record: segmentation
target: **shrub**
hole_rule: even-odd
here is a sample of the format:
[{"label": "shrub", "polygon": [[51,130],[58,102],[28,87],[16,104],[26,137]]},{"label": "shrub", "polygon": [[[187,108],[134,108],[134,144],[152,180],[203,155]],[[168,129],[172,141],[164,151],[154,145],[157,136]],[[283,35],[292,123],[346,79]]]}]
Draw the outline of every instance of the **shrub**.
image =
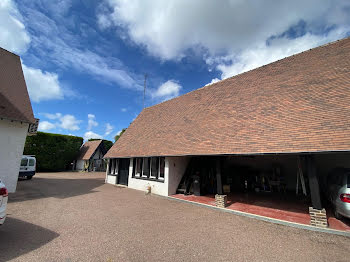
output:
[{"label": "shrub", "polygon": [[65,135],[48,133],[42,132],[37,132],[37,135],[33,136],[28,136],[26,140],[24,151],[24,155],[35,155],[37,160],[37,171],[62,171],[68,169],[73,160],[77,157],[80,148],[83,142],[83,138],[81,137]]}]

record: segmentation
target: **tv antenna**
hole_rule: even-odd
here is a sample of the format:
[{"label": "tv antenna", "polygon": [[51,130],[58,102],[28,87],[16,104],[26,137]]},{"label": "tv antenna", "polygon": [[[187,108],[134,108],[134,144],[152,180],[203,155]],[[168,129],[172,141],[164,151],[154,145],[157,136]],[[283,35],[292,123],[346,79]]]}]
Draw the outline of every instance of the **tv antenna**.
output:
[{"label": "tv antenna", "polygon": [[148,78],[147,72],[144,76],[144,86],[143,101],[143,110],[145,107],[145,98],[146,88],[147,76]]}]

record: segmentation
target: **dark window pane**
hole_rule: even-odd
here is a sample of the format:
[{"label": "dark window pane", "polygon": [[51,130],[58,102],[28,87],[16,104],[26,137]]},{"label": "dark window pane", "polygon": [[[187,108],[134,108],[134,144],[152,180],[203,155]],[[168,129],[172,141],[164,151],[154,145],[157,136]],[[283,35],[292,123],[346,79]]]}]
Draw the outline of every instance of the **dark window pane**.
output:
[{"label": "dark window pane", "polygon": [[133,166],[132,177],[135,177],[136,163],[136,158],[133,158]]},{"label": "dark window pane", "polygon": [[136,161],[136,174],[137,176],[141,176],[142,171],[143,159],[144,158],[137,158]]},{"label": "dark window pane", "polygon": [[115,159],[115,169],[114,174],[118,174],[119,172],[119,159]]},{"label": "dark window pane", "polygon": [[165,179],[164,178],[165,162],[165,158],[164,157],[160,157],[160,162],[159,167],[160,165],[159,178]]},{"label": "dark window pane", "polygon": [[29,159],[25,158],[21,160],[21,166],[27,166],[28,160]]},{"label": "dark window pane", "polygon": [[350,172],[347,176],[347,188],[350,188]]},{"label": "dark window pane", "polygon": [[109,159],[108,172],[110,175],[111,173],[111,167],[112,161],[113,160]]},{"label": "dark window pane", "polygon": [[143,172],[143,176],[148,177],[149,177],[150,173],[150,158],[144,158]]},{"label": "dark window pane", "polygon": [[29,159],[29,166],[34,166],[34,162],[35,164],[34,160],[35,159]]},{"label": "dark window pane", "polygon": [[155,157],[151,158],[151,176],[153,177],[157,177],[158,175],[159,159],[158,157]]},{"label": "dark window pane", "polygon": [[116,174],[114,173],[115,167],[115,159],[112,159],[111,162],[111,174]]}]

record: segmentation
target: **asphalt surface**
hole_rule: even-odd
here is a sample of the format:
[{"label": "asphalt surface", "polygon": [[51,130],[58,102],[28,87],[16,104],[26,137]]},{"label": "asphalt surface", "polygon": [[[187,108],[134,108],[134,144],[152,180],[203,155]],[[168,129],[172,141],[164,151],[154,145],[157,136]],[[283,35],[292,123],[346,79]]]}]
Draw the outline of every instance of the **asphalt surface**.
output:
[{"label": "asphalt surface", "polygon": [[9,215],[4,225],[0,227],[0,261],[175,261],[350,261],[350,238],[277,225],[189,204],[175,201],[160,197],[148,195],[136,190],[104,184],[104,173],[40,173],[31,180],[22,180],[18,182],[17,192],[11,195],[8,210]]}]

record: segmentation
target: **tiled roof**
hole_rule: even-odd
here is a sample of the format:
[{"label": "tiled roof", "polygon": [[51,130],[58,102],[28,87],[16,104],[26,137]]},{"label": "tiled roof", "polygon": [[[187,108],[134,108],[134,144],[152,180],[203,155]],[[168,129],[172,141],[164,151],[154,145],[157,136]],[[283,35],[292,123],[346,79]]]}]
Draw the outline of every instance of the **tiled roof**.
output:
[{"label": "tiled roof", "polygon": [[0,118],[4,118],[12,120],[20,121],[28,123],[35,123],[35,121],[28,93],[22,70],[21,62],[19,56],[0,48]]},{"label": "tiled roof", "polygon": [[103,140],[95,140],[93,141],[88,141],[82,145],[82,146],[80,149],[79,154],[77,158],[77,160],[89,160],[94,154],[100,145],[102,141]]},{"label": "tiled roof", "polygon": [[163,156],[194,155],[241,154],[310,152],[329,151],[350,151],[350,38],[339,41],[298,54],[202,88],[160,104],[144,109],[121,137],[104,157]]}]

